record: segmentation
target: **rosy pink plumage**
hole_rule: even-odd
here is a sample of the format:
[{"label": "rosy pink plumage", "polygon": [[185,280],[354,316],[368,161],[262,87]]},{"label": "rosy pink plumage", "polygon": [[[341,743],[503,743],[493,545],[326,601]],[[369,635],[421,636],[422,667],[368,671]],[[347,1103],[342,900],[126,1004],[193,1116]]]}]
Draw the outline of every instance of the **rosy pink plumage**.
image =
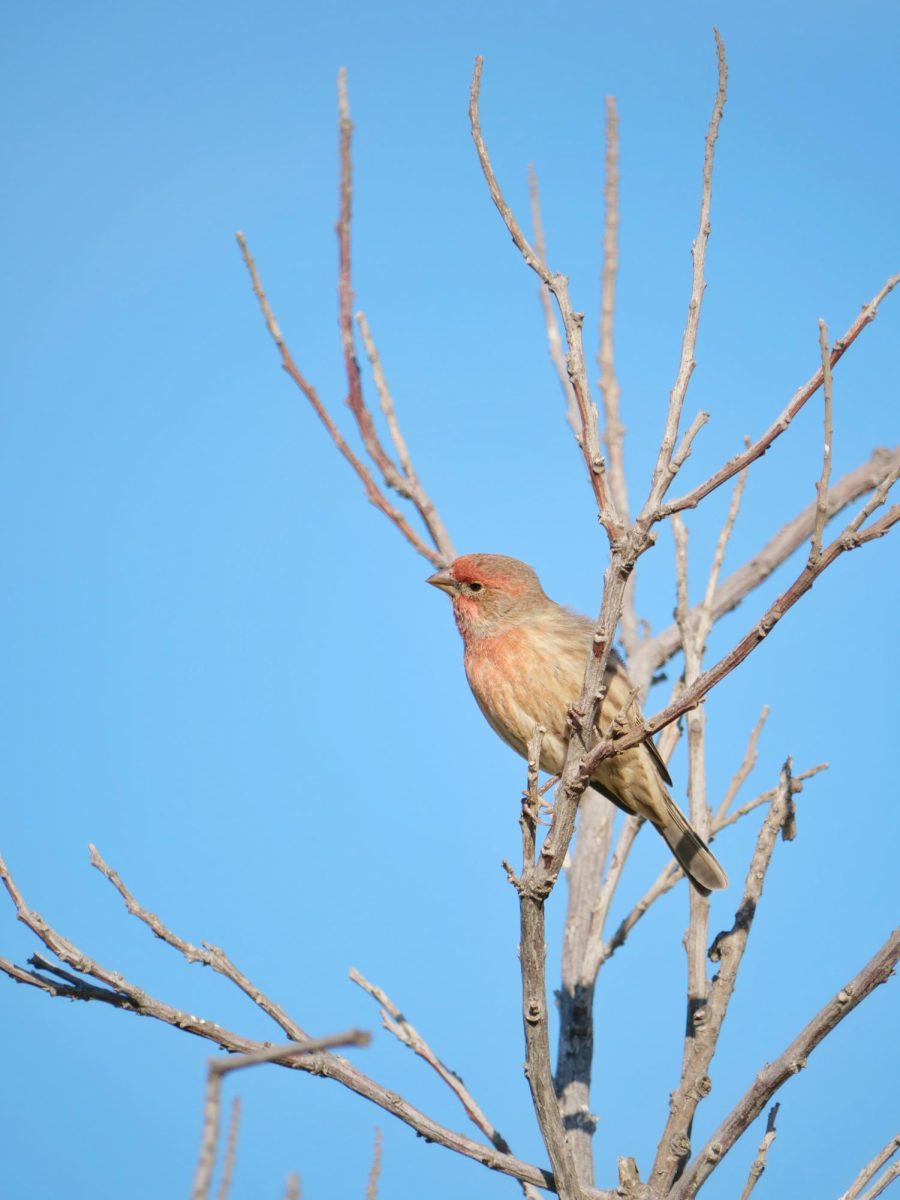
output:
[{"label": "rosy pink plumage", "polygon": [[[567,713],[579,697],[594,630],[593,622],[547,598],[532,567],[513,558],[489,554],[470,554],[456,559],[449,568],[430,577],[428,582],[448,593],[463,641],[466,676],[480,709],[495,732],[523,757],[536,724],[545,727],[540,768],[555,775],[561,773],[569,735]],[[651,739],[601,762],[590,784],[624,810],[648,819],[660,832],[694,886],[703,893],[728,886],[725,871],[673,801],[665,786],[672,782]],[[629,698],[630,685],[621,659],[612,653],[605,680],[607,689],[597,720],[602,733]],[[636,701],[629,715],[641,718]]]}]

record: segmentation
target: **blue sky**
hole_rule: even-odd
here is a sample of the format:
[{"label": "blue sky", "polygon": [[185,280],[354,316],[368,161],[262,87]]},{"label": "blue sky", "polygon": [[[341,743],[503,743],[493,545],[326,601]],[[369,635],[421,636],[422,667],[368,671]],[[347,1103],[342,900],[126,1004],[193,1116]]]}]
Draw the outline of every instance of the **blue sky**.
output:
[{"label": "blue sky", "polygon": [[[29,901],[87,951],[167,1000],[259,1038],[275,1033],[243,998],[150,938],[86,861],[89,840],[184,938],[215,942],[313,1033],[378,1024],[376,1007],[345,978],[353,964],[386,989],[467,1083],[519,1155],[544,1163],[521,1069],[515,900],[497,864],[517,853],[522,764],[488,731],[468,694],[447,602],[421,583],[428,570],[372,507],[276,363],[232,238],[244,229],[294,353],[348,432],[336,321],[336,70],[346,65],[356,131],[355,289],[376,335],[413,455],[460,548],[511,553],[534,563],[553,598],[596,612],[605,550],[546,353],[534,283],[491,207],[469,138],[465,107],[473,58],[485,54],[482,119],[501,184],[524,218],[526,162],[540,172],[550,256],[596,328],[604,95],[617,95],[621,117],[622,234],[617,343],[633,497],[644,488],[677,358],[687,297],[703,138],[714,88],[713,24],[726,40],[732,79],[717,163],[706,305],[687,412],[713,412],[682,478],[695,483],[767,423],[817,364],[817,317],[837,336],[900,263],[899,11],[889,3],[716,4],[411,4],[163,3],[153,5],[57,4],[6,7],[0,120],[6,156],[0,533],[7,581],[0,598],[4,741],[0,846]],[[884,940],[897,913],[895,735],[896,550],[887,539],[841,561],[710,703],[710,793],[722,794],[763,703],[773,708],[746,796],[773,784],[783,758],[832,764],[802,795],[797,842],[779,846],[697,1131],[698,1142],[770,1059]],[[206,1044],[101,1007],[62,1004],[0,980],[7,1043],[1,1109],[8,1194],[44,1200],[75,1179],[96,1199],[187,1194],[198,1144]],[[511,1196],[514,1185],[431,1145],[330,1083],[263,1068],[227,1082],[245,1101],[234,1197],[278,1196],[293,1169],[311,1200],[364,1194],[375,1124],[384,1127],[383,1197]],[[685,889],[664,899],[600,977],[596,1068],[600,1184],[611,1185],[618,1153],[648,1166],[677,1074],[683,1011]],[[837,1195],[896,1127],[896,982],[869,999],[783,1091],[778,1135],[759,1194]],[[835,372],[835,475],[896,441],[896,296]],[[726,567],[735,567],[812,497],[822,437],[816,402],[752,475]],[[446,1123],[471,1132],[432,1074],[381,1031],[359,1065]],[[672,617],[671,545],[667,534],[643,565],[638,602],[655,629]],[[723,652],[800,567],[790,563],[713,634],[710,653]],[[661,845],[644,836],[622,882],[619,916],[660,869]],[[727,499],[690,518],[696,596]],[[711,1200],[737,1195],[759,1138],[754,1130],[706,1188]],[[752,819],[719,843],[727,870],[741,880],[757,824]],[[3,909],[1,953],[24,962],[35,942]],[[731,922],[736,889],[714,900],[713,931]],[[550,963],[558,962],[562,893],[552,902]]]}]

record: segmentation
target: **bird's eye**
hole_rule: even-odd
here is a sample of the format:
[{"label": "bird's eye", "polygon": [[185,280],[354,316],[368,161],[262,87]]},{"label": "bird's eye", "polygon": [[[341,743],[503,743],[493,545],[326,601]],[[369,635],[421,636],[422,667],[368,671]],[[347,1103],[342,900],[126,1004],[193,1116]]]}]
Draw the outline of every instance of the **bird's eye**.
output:
[{"label": "bird's eye", "polygon": [[476,593],[481,591],[483,587],[483,584],[476,582],[474,582],[469,585],[471,592]]}]

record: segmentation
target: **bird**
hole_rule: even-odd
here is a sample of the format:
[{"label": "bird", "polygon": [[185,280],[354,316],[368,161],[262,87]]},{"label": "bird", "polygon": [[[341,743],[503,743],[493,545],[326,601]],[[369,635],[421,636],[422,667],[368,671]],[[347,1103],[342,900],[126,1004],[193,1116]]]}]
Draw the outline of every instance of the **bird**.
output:
[{"label": "bird", "polygon": [[[545,594],[534,569],[522,561],[499,554],[474,553],[455,558],[449,566],[431,575],[426,582],[448,594],[464,645],[464,665],[468,683],[481,712],[498,736],[524,758],[536,726],[544,727],[539,768],[553,775],[561,775],[570,734],[569,711],[579,699],[595,626],[592,620],[554,602]],[[703,895],[728,886],[727,875],[700,835],[696,832],[667,791],[673,782],[654,742],[650,738],[600,762],[588,784],[621,809],[648,820],[661,835],[695,889]],[[598,713],[597,729],[601,736],[624,706],[633,721],[642,719],[630,684],[622,658],[611,650],[605,677],[606,691]]]}]

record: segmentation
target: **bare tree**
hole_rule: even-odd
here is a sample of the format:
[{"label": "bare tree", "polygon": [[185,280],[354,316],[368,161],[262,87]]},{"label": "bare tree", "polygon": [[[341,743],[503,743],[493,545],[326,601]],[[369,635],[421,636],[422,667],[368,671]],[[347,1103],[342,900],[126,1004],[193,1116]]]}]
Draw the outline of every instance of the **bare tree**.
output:
[{"label": "bare tree", "polygon": [[[567,276],[549,268],[536,177],[530,176],[534,235],[530,241],[504,196],[492,165],[480,118],[482,61],[476,60],[469,105],[472,136],[489,193],[523,260],[537,277],[549,347],[609,552],[592,651],[571,717],[572,737],[551,808],[539,780],[540,728],[532,736],[521,817],[522,863],[505,869],[518,896],[523,1025],[528,1081],[550,1168],[520,1160],[467,1087],[382,988],[353,970],[350,977],[378,1003],[384,1027],[430,1066],[456,1097],[478,1134],[469,1138],[439,1123],[335,1053],[334,1045],[365,1040],[359,1032],[314,1040],[220,949],[186,942],[143,905],[93,846],[90,860],[119,893],[130,913],[188,961],[205,963],[247,995],[289,1041],[274,1047],[177,1008],[97,962],[33,911],[2,859],[0,875],[17,914],[56,961],[35,953],[25,967],[0,959],[7,977],[54,996],[102,1003],[163,1022],[239,1056],[210,1062],[205,1123],[194,1196],[208,1196],[218,1140],[221,1074],[262,1062],[335,1079],[431,1141],[516,1179],[527,1197],[544,1188],[570,1200],[617,1196],[638,1200],[690,1200],[769,1104],[768,1122],[742,1195],[748,1197],[764,1171],[775,1135],[776,1093],[821,1042],[892,972],[900,954],[900,931],[895,931],[756,1077],[702,1148],[691,1145],[694,1117],[710,1090],[710,1073],[777,843],[794,837],[797,797],[823,764],[796,771],[788,759],[769,789],[746,801],[737,798],[755,762],[764,709],[725,795],[712,807],[706,776],[706,696],[745,661],[837,558],[887,534],[900,517],[898,504],[881,511],[900,472],[900,449],[880,451],[838,480],[831,480],[833,369],[873,320],[900,276],[888,277],[836,341],[820,321],[818,363],[766,428],[697,486],[672,497],[677,477],[709,415],[701,411],[685,426],[683,412],[692,375],[705,287],[715,151],[726,100],[727,72],[724,46],[717,34],[717,84],[706,138],[689,299],[680,358],[647,491],[632,513],[625,475],[624,431],[613,349],[618,217],[618,135],[615,103],[608,101],[604,245],[599,338],[600,409],[593,398],[583,340],[583,315],[573,305]],[[616,929],[607,927],[612,902],[642,821],[628,816],[614,841],[613,808],[586,786],[600,762],[659,733],[662,757],[669,758],[683,729],[687,736],[691,822],[705,838],[715,838],[759,807],[765,813],[742,884],[735,884],[734,922],[711,939],[708,900],[692,890],[686,939],[686,1015],[681,1070],[645,1181],[632,1158],[621,1156],[616,1193],[596,1188],[593,1149],[592,1076],[597,975],[656,901],[679,883],[683,872],[673,859],[634,901]],[[351,274],[352,129],[343,72],[340,77],[339,317],[348,399],[363,449],[353,450],[287,346],[243,234],[237,237],[262,314],[286,372],[307,399],[374,504],[421,557],[440,567],[453,561],[454,545],[410,455],[368,320],[354,308]],[[722,579],[726,552],[749,472],[813,397],[822,392],[824,457],[814,498],[744,564]],[[681,652],[684,666],[667,705],[642,721],[630,702],[600,736],[594,734],[607,661],[618,635],[627,654],[636,694],[646,699],[654,673]],[[633,584],[636,567],[664,521],[671,521],[675,540],[675,623],[654,636],[641,632]],[[793,580],[720,659],[705,661],[710,631],[807,541],[810,550]],[[726,521],[694,602],[684,515],[733,480]],[[555,1060],[551,1052],[544,921],[546,904],[563,875],[567,880],[567,913],[560,971],[560,1028]],[[900,1172],[888,1164],[899,1143],[896,1137],[860,1171],[844,1198],[879,1195]],[[364,397],[354,321],[368,357],[388,440]],[[227,1142],[221,1196],[227,1192],[237,1143],[238,1113],[235,1109]],[[378,1140],[366,1195],[376,1196],[381,1150]],[[850,507],[851,515],[833,532],[829,523]]]}]

